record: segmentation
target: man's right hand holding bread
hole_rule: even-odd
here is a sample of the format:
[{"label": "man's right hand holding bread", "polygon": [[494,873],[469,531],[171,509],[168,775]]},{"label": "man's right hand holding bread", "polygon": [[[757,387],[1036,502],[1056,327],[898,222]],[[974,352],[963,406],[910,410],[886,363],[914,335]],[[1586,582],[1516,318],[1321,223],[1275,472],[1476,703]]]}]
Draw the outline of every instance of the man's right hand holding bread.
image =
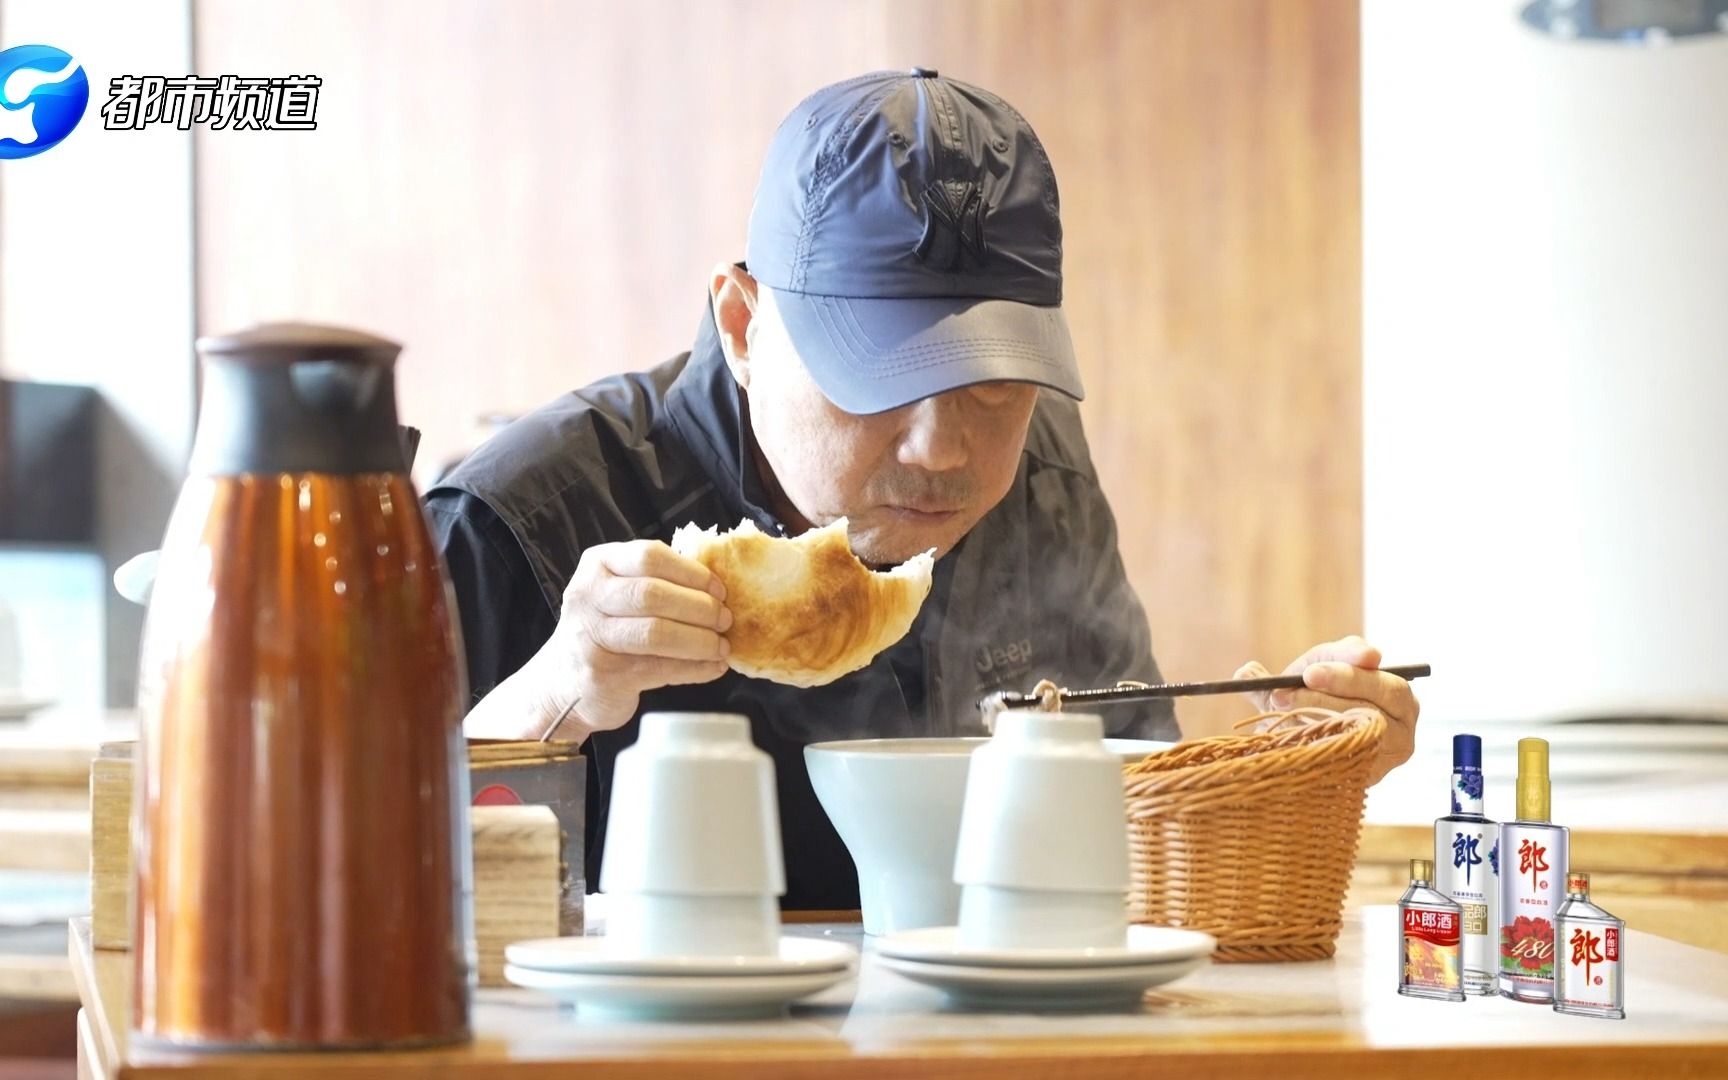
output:
[{"label": "man's right hand holding bread", "polygon": [[581,742],[592,731],[618,729],[635,716],[641,693],[666,686],[709,682],[726,673],[729,646],[724,636],[734,618],[725,606],[726,588],[708,568],[653,539],[593,545],[584,551],[563,595],[559,620],[552,636],[531,660],[492,691],[468,714],[463,727],[470,738],[539,739],[556,722],[551,739]]}]

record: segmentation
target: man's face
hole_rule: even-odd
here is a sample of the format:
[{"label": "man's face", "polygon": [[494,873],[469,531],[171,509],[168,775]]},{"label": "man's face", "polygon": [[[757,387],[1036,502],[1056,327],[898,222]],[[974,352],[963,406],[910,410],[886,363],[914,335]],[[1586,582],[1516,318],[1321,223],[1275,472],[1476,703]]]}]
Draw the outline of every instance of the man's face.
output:
[{"label": "man's face", "polygon": [[747,399],[751,426],[761,452],[787,500],[811,524],[821,526],[845,515],[854,552],[867,563],[889,566],[931,548],[944,556],[1007,492],[1016,473],[1038,390],[1030,383],[988,382],[934,396],[885,413],[856,416],[833,406],[811,378],[776,314],[770,290],[762,287],[747,334],[748,355]]}]

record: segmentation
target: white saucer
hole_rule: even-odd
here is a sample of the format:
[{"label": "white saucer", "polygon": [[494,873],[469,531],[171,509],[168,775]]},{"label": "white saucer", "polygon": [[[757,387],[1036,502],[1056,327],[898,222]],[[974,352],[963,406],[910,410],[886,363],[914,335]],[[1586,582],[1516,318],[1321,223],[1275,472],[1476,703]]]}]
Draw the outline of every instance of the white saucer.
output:
[{"label": "white saucer", "polygon": [[607,1019],[646,1020],[727,1020],[766,1018],[781,1015],[790,1003],[853,977],[851,968],[780,975],[662,975],[576,974],[544,971],[507,964],[503,974],[513,984],[545,992],[577,1007],[580,1014]]},{"label": "white saucer", "polygon": [[1138,1007],[1146,989],[1176,980],[1209,962],[1205,956],[1153,964],[1072,968],[1017,968],[936,964],[882,956],[880,965],[905,977],[943,991],[954,1003],[965,1006],[992,1008],[1083,1010]]},{"label": "white saucer", "polygon": [[567,974],[670,976],[784,975],[844,970],[855,966],[858,956],[857,948],[843,942],[786,935],[780,939],[778,956],[737,955],[729,956],[631,957],[608,953],[605,937],[577,936],[520,941],[506,946],[505,959],[514,966]]},{"label": "white saucer", "polygon": [[974,949],[961,946],[959,927],[936,927],[907,931],[878,939],[876,949],[881,956],[919,962],[974,967],[995,967],[1019,969],[1046,968],[1070,969],[1158,964],[1209,957],[1218,946],[1214,937],[1198,931],[1132,924],[1128,929],[1125,945],[1118,947],[989,949]]}]

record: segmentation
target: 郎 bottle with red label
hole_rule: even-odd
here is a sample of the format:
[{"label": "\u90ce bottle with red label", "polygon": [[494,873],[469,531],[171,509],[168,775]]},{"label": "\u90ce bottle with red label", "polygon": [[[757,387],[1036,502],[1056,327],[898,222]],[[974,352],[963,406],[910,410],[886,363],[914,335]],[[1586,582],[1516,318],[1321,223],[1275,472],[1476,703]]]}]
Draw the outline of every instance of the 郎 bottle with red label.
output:
[{"label": "\u90ce bottle with red label", "polygon": [[1561,887],[1568,871],[1568,829],[1550,822],[1549,746],[1544,739],[1528,738],[1518,741],[1517,820],[1501,824],[1500,864],[1500,987],[1502,994],[1515,1000],[1547,1004],[1553,1000],[1556,951],[1554,920],[1564,896]]},{"label": "\u90ce bottle with red label", "polygon": [[1589,874],[1574,872],[1567,875],[1568,898],[1556,914],[1557,949],[1554,1009],[1559,1012],[1603,1018],[1625,1018],[1623,970],[1624,922],[1589,900]]},{"label": "\u90ce bottle with red label", "polygon": [[1411,884],[1399,903],[1399,953],[1401,964],[1398,992],[1407,996],[1456,1001],[1464,1001],[1462,938],[1463,909],[1458,903],[1433,888],[1433,865],[1429,860],[1417,859],[1410,862]]}]

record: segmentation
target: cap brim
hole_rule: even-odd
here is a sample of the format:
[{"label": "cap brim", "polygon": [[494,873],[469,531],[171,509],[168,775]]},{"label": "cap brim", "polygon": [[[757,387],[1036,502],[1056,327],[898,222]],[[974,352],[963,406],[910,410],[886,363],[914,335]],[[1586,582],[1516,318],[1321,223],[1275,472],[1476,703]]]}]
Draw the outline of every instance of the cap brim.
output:
[{"label": "cap brim", "polygon": [[820,389],[839,409],[856,414],[878,413],[968,385],[1003,380],[1036,383],[1079,399],[1084,395],[1069,331],[1061,308],[995,299],[961,298],[858,298],[825,296],[773,290],[775,306],[795,347]]}]

